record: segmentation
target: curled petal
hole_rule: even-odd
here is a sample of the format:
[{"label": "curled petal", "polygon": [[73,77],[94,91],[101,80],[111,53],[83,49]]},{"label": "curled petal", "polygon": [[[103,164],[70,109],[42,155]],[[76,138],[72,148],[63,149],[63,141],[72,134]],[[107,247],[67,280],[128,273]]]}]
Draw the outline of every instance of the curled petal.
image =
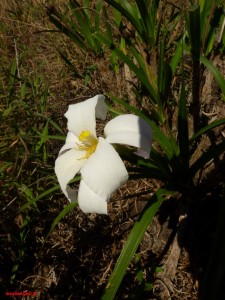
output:
[{"label": "curled petal", "polygon": [[107,214],[107,203],[112,193],[119,188],[122,184],[126,182],[128,178],[128,174],[124,165],[121,159],[118,154],[115,150],[112,145],[108,144],[105,139],[99,137],[99,142],[97,147],[95,151],[81,170],[81,173],[83,182],[79,190],[78,195],[78,200],[80,208],[86,213],[90,213],[94,212]]},{"label": "curled petal", "polygon": [[73,194],[73,190],[68,186],[69,181],[74,178],[77,173],[78,173],[85,163],[86,163],[87,159],[83,158],[87,152],[74,149],[70,149],[57,158],[55,164],[55,171],[58,181],[63,192],[70,201],[75,201],[77,197],[75,191]]},{"label": "curled petal", "polygon": [[96,96],[85,101],[75,104],[69,105],[69,107],[66,113],[65,112],[65,116],[68,120],[68,130],[72,132],[73,132],[78,138],[82,131],[88,131],[94,136],[96,136],[96,117],[102,119],[103,121],[106,117],[107,112],[107,108],[105,103],[104,101],[105,97],[102,95],[96,95]]},{"label": "curled petal", "polygon": [[104,129],[104,132],[106,137],[106,141],[110,143],[114,143],[127,145],[136,147],[141,149],[141,151],[135,153],[142,156],[145,158],[149,158],[152,142],[152,138],[153,134],[150,125],[143,119],[135,115],[129,114],[125,114],[116,117],[108,122]]},{"label": "curled petal", "polygon": [[103,198],[97,194],[86,184],[84,180],[81,180],[79,188],[78,198],[78,202],[81,209],[84,213],[92,213],[107,214],[107,202],[105,198]]}]

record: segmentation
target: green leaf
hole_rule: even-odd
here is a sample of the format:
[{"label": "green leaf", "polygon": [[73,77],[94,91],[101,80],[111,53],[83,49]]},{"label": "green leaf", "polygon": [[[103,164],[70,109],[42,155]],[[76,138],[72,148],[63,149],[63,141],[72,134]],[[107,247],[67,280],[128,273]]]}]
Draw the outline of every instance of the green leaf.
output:
[{"label": "green leaf", "polygon": [[200,56],[200,60],[214,76],[221,89],[222,93],[223,93],[222,98],[225,102],[225,80],[223,76],[219,70],[214,66],[212,62],[209,61],[206,57],[202,56]]},{"label": "green leaf", "polygon": [[199,137],[203,134],[216,127],[221,125],[225,124],[225,118],[215,121],[212,123],[202,128],[195,134],[190,138],[189,142],[191,143],[193,142]]},{"label": "green leaf", "polygon": [[151,1],[141,0],[136,0],[136,4],[137,4],[140,15],[140,19],[142,27],[141,37],[146,43],[146,44],[151,46],[152,47],[154,46],[156,38],[156,28],[157,21],[156,23],[157,12],[159,1],[155,0]]},{"label": "green leaf", "polygon": [[[153,167],[157,168],[159,173],[161,176],[161,180],[165,180],[165,181],[170,179],[172,175],[169,167],[169,163],[170,163],[168,159],[153,148],[152,148],[150,157],[150,161],[148,160],[143,160],[139,161],[139,165],[144,165]],[[157,175],[153,174],[152,178],[156,178],[155,176]],[[157,178],[160,179],[160,177]]]},{"label": "green leaf", "polygon": [[143,211],[143,212],[139,218],[135,223],[132,229],[120,255],[118,259],[115,267],[107,285],[105,291],[101,300],[113,300],[118,289],[129,265],[148,227],[164,200],[164,195],[171,195],[171,192],[160,188],[153,196],[148,202]]},{"label": "green leaf", "polygon": [[[102,0],[98,0],[96,1],[95,10],[95,18],[94,31],[96,32],[100,30],[100,15],[102,8]],[[88,7],[90,7],[89,5]]]},{"label": "green leaf", "polygon": [[180,61],[183,53],[183,42],[181,41],[176,43],[176,49],[174,53],[173,52],[173,56],[170,63],[170,66],[172,70],[172,71],[173,76],[175,72],[178,64],[179,64]]},{"label": "green leaf", "polygon": [[105,34],[108,40],[113,41],[113,36],[111,23],[110,25],[109,21],[109,17],[108,12],[105,6],[103,6],[102,9],[104,17],[104,25],[106,32]]},{"label": "green leaf", "polygon": [[171,81],[172,79],[172,71],[171,67],[165,60],[165,40],[161,42],[160,47],[159,59],[158,68],[158,92],[160,95],[161,102],[165,105],[167,101],[169,93]]},{"label": "green leaf", "polygon": [[216,145],[212,145],[206,152],[205,151],[202,155],[190,168],[190,175],[193,176],[200,170],[204,168],[207,163],[211,160],[215,158],[224,152],[225,152],[225,141],[223,141]]},{"label": "green leaf", "polygon": [[45,197],[50,194],[54,193],[56,190],[60,189],[60,186],[59,185],[55,185],[52,187],[40,194],[36,197],[31,200],[27,203],[22,206],[19,211],[21,212],[28,208],[32,205],[35,205],[36,207],[36,202],[41,199]]},{"label": "green leaf", "polygon": [[45,119],[58,131],[63,135],[65,134],[58,124],[48,117],[43,114],[39,113],[35,113],[35,116],[41,117]]},{"label": "green leaf", "polygon": [[57,52],[58,52],[60,56],[64,61],[73,73],[74,74],[76,78],[83,78],[83,77],[75,67],[73,63],[66,57],[67,56],[63,54],[63,52],[58,49],[57,48]]},{"label": "green leaf", "polygon": [[81,35],[78,32],[74,31],[73,31],[65,26],[62,22],[52,15],[50,13],[49,18],[50,22],[51,22],[62,32],[67,36],[76,44],[82,49],[84,50],[88,50]]},{"label": "green leaf", "polygon": [[134,63],[126,54],[113,44],[112,43],[110,40],[106,39],[103,35],[99,34],[96,34],[96,37],[107,46],[108,46],[108,48],[115,52],[119,59],[121,59],[124,63],[128,65],[128,66],[135,74],[140,80],[144,86],[145,86],[149,93],[151,98],[151,100],[153,103],[157,103],[158,96],[149,81],[148,78],[144,72],[143,74],[143,70],[142,68],[138,68]]},{"label": "green leaf", "polygon": [[35,152],[38,152],[39,150],[43,145],[44,144],[46,143],[48,135],[48,126],[49,122],[47,121],[45,126],[42,132],[40,132],[42,133],[38,132],[40,137],[40,139],[36,145],[35,148]]},{"label": "green leaf", "polygon": [[113,7],[118,11],[131,22],[131,23],[136,29],[141,36],[143,29],[143,28],[141,24],[137,8],[135,4],[131,4],[126,0],[125,0],[118,2],[114,0],[106,0],[107,3]]},{"label": "green leaf", "polygon": [[55,219],[50,228],[50,229],[47,234],[45,238],[45,242],[46,241],[54,229],[58,224],[61,220],[63,218],[77,206],[79,204],[76,202],[71,202],[73,203],[69,203],[67,206],[66,205],[63,209],[58,215]]},{"label": "green leaf", "polygon": [[53,135],[49,135],[48,134],[47,139],[51,139],[56,140],[65,141],[66,139],[66,137],[65,136]]}]

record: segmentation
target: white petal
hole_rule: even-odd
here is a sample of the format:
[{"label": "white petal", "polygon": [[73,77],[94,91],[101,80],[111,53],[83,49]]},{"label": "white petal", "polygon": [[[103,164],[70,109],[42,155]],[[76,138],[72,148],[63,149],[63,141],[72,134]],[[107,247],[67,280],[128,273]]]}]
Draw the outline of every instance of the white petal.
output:
[{"label": "white petal", "polygon": [[74,191],[74,193],[68,185],[69,181],[75,177],[75,176],[80,170],[86,162],[88,160],[83,158],[87,152],[74,149],[71,149],[66,152],[57,158],[55,164],[55,171],[58,181],[63,192],[70,201],[72,201],[76,200],[76,195]]},{"label": "white petal", "polygon": [[[106,203],[109,199],[112,193],[119,188],[122,184],[126,182],[128,178],[128,174],[124,165],[121,159],[118,154],[115,150],[112,145],[108,144],[105,139],[99,137],[99,142],[97,147],[95,151],[81,170],[82,179],[86,186],[82,183],[81,188],[78,193],[78,201],[81,209],[85,212],[107,213]],[[86,194],[87,189],[89,192]]]},{"label": "white petal", "polygon": [[142,151],[136,153],[141,153],[145,158],[149,158],[152,142],[152,134],[153,136],[152,130],[149,124],[143,119],[135,115],[130,114],[121,115],[116,117],[108,122],[105,127],[104,130],[107,142],[112,143],[123,144],[133,146],[141,149]]},{"label": "white petal", "polygon": [[79,206],[84,213],[92,213],[107,214],[107,203],[106,199],[102,198],[91,189],[90,188],[85,182],[86,181],[81,180],[79,188],[78,199]]},{"label": "white petal", "polygon": [[59,154],[60,155],[62,155],[63,152],[70,149],[75,148],[77,144],[80,144],[80,142],[78,138],[71,132],[68,132],[65,143],[65,145],[60,149]]},{"label": "white petal", "polygon": [[96,96],[85,101],[81,102],[77,104],[69,105],[69,107],[66,113],[65,112],[65,116],[68,120],[68,130],[72,132],[73,132],[78,138],[82,131],[88,131],[94,136],[96,136],[96,117],[102,119],[103,121],[106,117],[107,112],[107,108],[105,103],[104,101],[105,97],[102,95],[96,95]]}]

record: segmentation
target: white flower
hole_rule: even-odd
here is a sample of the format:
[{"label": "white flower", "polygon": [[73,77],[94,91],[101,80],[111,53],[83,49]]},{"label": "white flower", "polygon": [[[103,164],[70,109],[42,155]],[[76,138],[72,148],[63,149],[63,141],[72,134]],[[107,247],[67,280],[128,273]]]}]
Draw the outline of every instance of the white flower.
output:
[{"label": "white flower", "polygon": [[[128,174],[123,162],[111,143],[124,144],[140,148],[139,156],[140,155],[148,159],[151,148],[152,140],[152,131],[148,123],[137,116],[130,114],[120,115],[108,122],[104,129],[105,138],[96,136],[96,118],[105,119],[107,114],[107,108],[104,101],[105,97],[101,94],[77,104],[70,105],[65,115],[68,120],[68,133],[65,144],[61,149],[55,163],[55,171],[60,185],[63,192],[70,201],[78,201],[81,210],[86,213],[94,213],[107,214],[107,203],[112,193],[128,180]],[[78,173],[82,174],[78,194],[68,185],[69,181]]]}]

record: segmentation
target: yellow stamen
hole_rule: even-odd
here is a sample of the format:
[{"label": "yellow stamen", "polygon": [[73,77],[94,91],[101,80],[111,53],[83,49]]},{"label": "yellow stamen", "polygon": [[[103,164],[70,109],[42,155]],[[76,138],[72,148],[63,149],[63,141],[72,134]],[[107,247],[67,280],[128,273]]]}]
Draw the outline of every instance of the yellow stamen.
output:
[{"label": "yellow stamen", "polygon": [[82,131],[80,135],[79,136],[79,140],[83,143],[80,145],[78,145],[79,150],[84,151],[86,151],[86,155],[79,159],[89,158],[95,151],[98,143],[98,139],[95,137],[91,135],[89,131]]}]

